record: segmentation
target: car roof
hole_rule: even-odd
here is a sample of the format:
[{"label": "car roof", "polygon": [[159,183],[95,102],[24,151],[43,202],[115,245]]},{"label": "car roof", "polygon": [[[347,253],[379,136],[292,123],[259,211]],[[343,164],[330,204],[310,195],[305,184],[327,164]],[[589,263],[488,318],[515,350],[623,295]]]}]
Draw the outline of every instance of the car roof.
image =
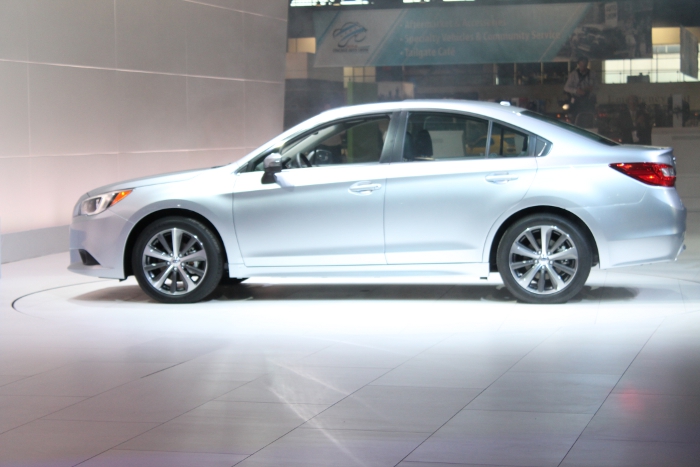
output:
[{"label": "car roof", "polygon": [[370,113],[394,112],[404,110],[436,110],[457,111],[476,114],[494,118],[506,118],[519,113],[525,109],[518,107],[491,102],[460,100],[440,99],[426,100],[407,100],[395,102],[364,104],[341,107],[324,112],[317,117],[320,119],[334,119]]},{"label": "car roof", "polygon": [[[492,119],[541,136],[551,140],[559,137],[568,138],[572,136],[570,132],[557,127],[547,122],[527,116],[527,110],[520,107],[491,102],[463,100],[406,100],[398,102],[375,103],[341,107],[324,112],[301,124],[301,126],[311,127],[323,122],[375,113],[387,113],[408,110],[418,111],[459,112],[487,119]],[[581,137],[581,143],[586,144],[591,142]]]}]

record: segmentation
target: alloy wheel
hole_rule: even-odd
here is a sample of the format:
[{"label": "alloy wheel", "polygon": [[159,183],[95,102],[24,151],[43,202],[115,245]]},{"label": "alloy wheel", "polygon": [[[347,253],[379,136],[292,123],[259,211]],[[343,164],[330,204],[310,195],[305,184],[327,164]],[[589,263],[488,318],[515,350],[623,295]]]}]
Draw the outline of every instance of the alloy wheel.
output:
[{"label": "alloy wheel", "polygon": [[509,269],[517,284],[525,290],[533,294],[544,295],[559,293],[570,285],[579,268],[579,253],[577,247],[572,238],[565,230],[553,225],[535,225],[524,230],[511,245],[508,257]]},{"label": "alloy wheel", "polygon": [[202,242],[197,236],[181,228],[171,228],[159,232],[150,239],[143,250],[142,259],[143,272],[152,287],[161,293],[174,296],[188,294],[198,287],[207,273],[208,261],[207,253]]}]

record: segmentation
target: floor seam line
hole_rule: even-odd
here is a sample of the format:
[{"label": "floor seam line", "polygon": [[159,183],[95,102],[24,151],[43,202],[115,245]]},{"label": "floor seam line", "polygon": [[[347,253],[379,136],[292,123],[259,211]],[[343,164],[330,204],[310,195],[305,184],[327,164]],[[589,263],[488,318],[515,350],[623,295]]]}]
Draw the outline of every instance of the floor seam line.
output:
[{"label": "floor seam line", "polygon": [[475,400],[489,388],[499,380],[514,367],[536,349],[560,330],[561,327],[555,329],[552,333],[515,362],[497,378],[468,402],[458,411],[433,432],[424,440],[399,461],[394,467],[398,467],[399,464],[404,461],[413,453],[418,449],[442,428],[464,410]]},{"label": "floor seam line", "polygon": [[572,444],[556,467],[560,467],[569,455],[574,447],[579,441],[583,434],[600,410],[601,410],[605,403],[613,393],[621,381],[649,342],[658,331],[665,320],[665,317],[657,326],[656,328],[642,346],[627,367],[611,390],[610,390],[605,398],[591,418]]},{"label": "floor seam line", "polygon": [[[378,377],[369,382],[332,404],[322,411],[316,414],[315,415],[269,443],[239,462],[242,462],[269,446],[298,429],[303,425],[307,423],[346,399],[384,376],[395,369],[403,365],[408,361],[424,353],[448,339],[457,334],[453,333],[440,340],[417,354],[410,359],[391,369],[378,376]],[[233,465],[239,464],[237,463]]]}]

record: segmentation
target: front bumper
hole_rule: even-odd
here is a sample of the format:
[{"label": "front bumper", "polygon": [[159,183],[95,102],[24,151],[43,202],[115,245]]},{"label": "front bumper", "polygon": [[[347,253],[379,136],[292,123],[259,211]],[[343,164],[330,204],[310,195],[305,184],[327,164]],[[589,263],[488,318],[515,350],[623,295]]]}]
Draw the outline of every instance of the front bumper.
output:
[{"label": "front bumper", "polygon": [[[70,264],[68,269],[73,272],[95,277],[115,279],[125,279],[124,262],[124,254],[127,240],[133,224],[108,210],[96,216],[80,216],[74,217],[70,227]],[[98,264],[86,264],[94,261],[85,261],[85,254],[81,255],[81,250],[88,253]]]}]

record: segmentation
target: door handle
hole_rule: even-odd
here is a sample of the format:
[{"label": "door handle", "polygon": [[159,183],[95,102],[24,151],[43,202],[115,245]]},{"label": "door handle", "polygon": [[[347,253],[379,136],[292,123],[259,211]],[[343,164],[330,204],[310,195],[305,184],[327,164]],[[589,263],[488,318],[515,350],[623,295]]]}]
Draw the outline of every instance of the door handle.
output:
[{"label": "door handle", "polygon": [[361,182],[358,182],[352,185],[349,189],[351,193],[363,195],[368,195],[377,190],[381,189],[382,185],[378,183],[373,183],[365,181]]},{"label": "door handle", "polygon": [[519,176],[506,173],[496,173],[485,176],[486,181],[497,184],[504,184],[518,179]]}]

